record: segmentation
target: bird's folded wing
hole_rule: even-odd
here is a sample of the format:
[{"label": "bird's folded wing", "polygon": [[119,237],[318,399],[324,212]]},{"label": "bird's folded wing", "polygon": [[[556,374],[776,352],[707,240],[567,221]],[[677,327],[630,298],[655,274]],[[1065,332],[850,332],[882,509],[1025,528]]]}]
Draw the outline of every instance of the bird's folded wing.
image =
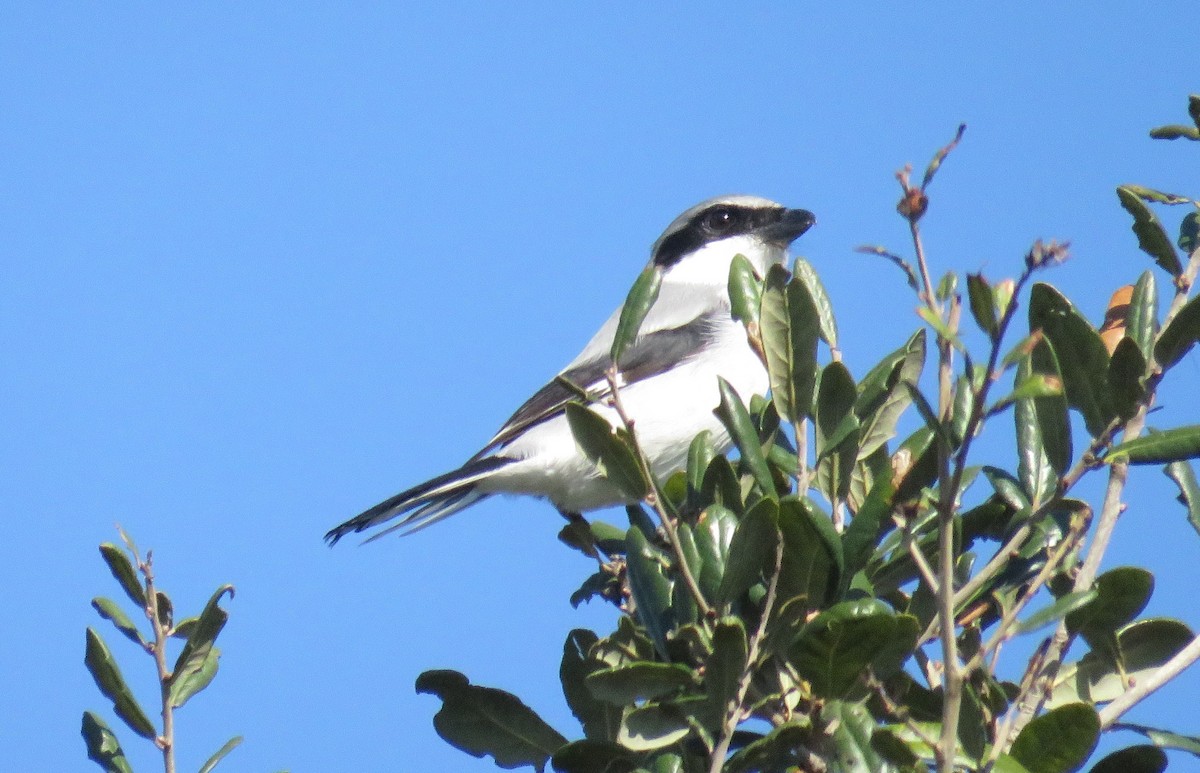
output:
[{"label": "bird's folded wing", "polygon": [[[485,447],[472,459],[478,459],[511,441],[527,429],[562,413],[569,402],[587,402],[606,398],[610,393],[605,374],[611,363],[606,350],[583,362],[578,359],[542,388],[517,410]],[[641,335],[624,355],[621,371],[621,384],[626,387],[660,374],[699,353],[710,339],[716,322],[729,314],[728,309],[718,309],[696,317],[676,327],[656,330]]]}]

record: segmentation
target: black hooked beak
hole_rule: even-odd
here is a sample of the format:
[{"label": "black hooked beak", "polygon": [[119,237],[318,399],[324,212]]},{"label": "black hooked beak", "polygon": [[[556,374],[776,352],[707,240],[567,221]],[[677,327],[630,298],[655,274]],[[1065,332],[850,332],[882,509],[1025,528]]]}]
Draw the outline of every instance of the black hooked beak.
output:
[{"label": "black hooked beak", "polygon": [[797,238],[808,230],[815,222],[815,216],[809,211],[802,209],[783,209],[777,221],[764,227],[762,233],[764,240],[773,243],[786,247]]}]

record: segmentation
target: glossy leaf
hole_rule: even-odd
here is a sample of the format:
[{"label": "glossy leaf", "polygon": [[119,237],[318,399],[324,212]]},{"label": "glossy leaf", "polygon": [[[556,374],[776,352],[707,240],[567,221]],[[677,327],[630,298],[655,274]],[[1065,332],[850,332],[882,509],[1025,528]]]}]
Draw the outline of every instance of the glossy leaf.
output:
[{"label": "glossy leaf", "polygon": [[689,497],[698,500],[703,488],[704,475],[716,454],[713,444],[711,431],[705,430],[696,435],[689,446],[686,473]]},{"label": "glossy leaf", "polygon": [[768,734],[746,745],[730,758],[722,769],[723,773],[746,773],[750,771],[780,771],[787,770],[798,762],[794,749],[806,747],[811,741],[813,734],[812,728],[798,721],[793,721],[773,728]]},{"label": "glossy leaf", "polygon": [[748,656],[747,633],[741,619],[734,617],[726,617],[717,621],[713,628],[712,642],[713,648],[705,664],[704,677],[706,696],[713,716],[722,718],[728,715],[737,695],[742,677],[747,668]]},{"label": "glossy leaf", "polygon": [[624,351],[636,340],[644,319],[656,301],[659,293],[663,273],[660,267],[651,264],[643,271],[631,289],[622,307],[610,353],[610,360],[620,368]]},{"label": "glossy leaf", "polygon": [[729,431],[739,451],[742,460],[765,495],[774,497],[775,491],[774,481],[762,450],[758,435],[746,407],[732,386],[723,378],[718,377],[720,404],[716,411],[718,417]]},{"label": "glossy leaf", "polygon": [[1134,217],[1132,229],[1138,238],[1138,247],[1152,257],[1158,265],[1174,277],[1182,274],[1182,265],[1171,241],[1158,218],[1133,190],[1126,186],[1119,186],[1116,190],[1122,206]]},{"label": "glossy leaf", "polygon": [[1153,464],[1161,464],[1200,458],[1200,425],[1188,425],[1167,430],[1154,432],[1123,442],[1112,447],[1103,460],[1108,463],[1123,461],[1136,465]]},{"label": "glossy leaf", "polygon": [[808,262],[802,258],[797,257],[794,262],[793,277],[805,286],[816,310],[819,322],[821,338],[832,348],[838,348],[838,338],[836,322],[831,301],[814,267]]},{"label": "glossy leaf", "polygon": [[1029,306],[1029,325],[1031,330],[1040,328],[1052,346],[1065,388],[1068,405],[1080,411],[1090,434],[1100,436],[1112,417],[1108,396],[1105,388],[1109,357],[1099,334],[1065,297],[1050,285],[1038,282],[1031,292]]},{"label": "glossy leaf", "polygon": [[780,536],[777,524],[777,504],[771,500],[764,499],[760,501],[743,516],[736,528],[729,547],[729,558],[719,587],[718,598],[722,604],[732,602],[739,598],[764,575],[773,562]]},{"label": "glossy leaf", "polygon": [[199,773],[211,773],[222,760],[234,749],[241,744],[243,740],[243,736],[236,736],[228,741],[203,764],[199,770]]},{"label": "glossy leaf", "polygon": [[697,519],[694,535],[701,562],[700,572],[696,578],[699,586],[706,599],[715,602],[722,598],[720,588],[727,568],[733,537],[740,522],[731,510],[720,505],[713,505],[705,509]]},{"label": "glossy leaf", "polygon": [[604,418],[594,411],[578,403],[567,403],[566,416],[576,442],[585,455],[595,464],[603,476],[625,495],[635,500],[642,500],[650,489],[633,449],[623,435]]},{"label": "glossy leaf", "polygon": [[817,485],[831,503],[844,500],[849,490],[852,471],[858,456],[859,421],[853,410],[857,394],[854,382],[849,372],[841,362],[832,362],[822,371],[816,404]]},{"label": "glossy leaf", "polygon": [[1090,769],[1090,773],[1161,773],[1167,768],[1168,762],[1166,754],[1160,749],[1151,745],[1140,745],[1128,747],[1112,753],[1102,759]]},{"label": "glossy leaf", "polygon": [[713,458],[704,474],[701,495],[704,500],[716,504],[723,505],[736,513],[740,513],[744,510],[740,484],[737,475],[727,457],[723,455],[718,455]]},{"label": "glossy leaf", "polygon": [[876,724],[864,704],[838,700],[829,702],[821,711],[821,717],[827,729],[821,756],[830,761],[829,773],[891,773],[892,769],[871,743]]},{"label": "glossy leaf", "polygon": [[888,645],[896,633],[897,625],[894,613],[884,603],[871,599],[839,603],[819,614],[802,628],[790,651],[790,661],[802,677],[809,681],[815,694],[832,700],[841,697],[858,684],[860,677],[871,663]]},{"label": "glossy leaf", "polygon": [[1188,462],[1179,461],[1167,464],[1163,472],[1179,486],[1180,493],[1177,499],[1187,510],[1189,523],[1200,533],[1200,487],[1193,466]]},{"label": "glossy leaf", "polygon": [[733,319],[747,323],[758,324],[762,290],[762,281],[752,264],[744,255],[738,254],[731,261],[728,282],[728,291]]},{"label": "glossy leaf", "polygon": [[788,272],[780,266],[771,266],[764,284],[760,318],[761,336],[770,376],[771,394],[781,416],[794,423],[810,416],[817,375],[816,351],[820,328],[818,313],[808,288],[799,280],[788,281]]},{"label": "glossy leaf", "polygon": [[[1018,462],[1018,478],[1023,489],[1032,502],[1042,503],[1055,492],[1060,471],[1051,464],[1042,436],[1041,425],[1035,398],[1017,399],[1014,409],[1014,419],[1016,431]],[[1031,372],[1030,358],[1025,358],[1018,366],[1017,381],[1025,380]]]},{"label": "glossy leaf", "polygon": [[842,543],[829,518],[816,510],[812,502],[789,495],[779,503],[778,526],[783,542],[783,551],[778,590],[779,604],[798,597],[805,598],[809,609],[820,608],[831,601],[840,583],[845,564]]},{"label": "glossy leaf", "polygon": [[1158,328],[1158,303],[1155,277],[1152,271],[1147,270],[1140,276],[1133,289],[1130,301],[1125,334],[1134,340],[1144,357],[1148,357],[1153,350]]},{"label": "glossy leaf", "polygon": [[1141,380],[1146,376],[1147,364],[1138,346],[1131,338],[1125,337],[1119,341],[1111,357],[1107,377],[1107,386],[1114,413],[1122,419],[1129,419],[1135,414],[1146,392]]},{"label": "glossy leaf", "polygon": [[513,768],[527,764],[542,772],[552,754],[566,744],[566,739],[551,727],[517,697],[502,690],[471,685],[466,677],[456,671],[436,670],[423,672],[416,681],[416,692],[423,694],[432,694],[442,699],[442,706],[434,717],[434,729],[447,743],[479,759],[490,754],[499,767]]},{"label": "glossy leaf", "polygon": [[594,671],[585,678],[585,685],[595,698],[616,706],[623,706],[646,700],[651,700],[680,691],[694,682],[692,672],[682,665],[652,662],[637,662],[626,665]]},{"label": "glossy leaf", "polygon": [[[1042,445],[1051,468],[1060,476],[1070,468],[1073,452],[1070,420],[1066,394],[1059,396],[1046,396],[1034,398],[1033,403],[1036,413]],[[1062,381],[1062,376],[1053,347],[1048,341],[1042,340],[1033,349],[1030,356],[1031,370],[1047,378]]]},{"label": "glossy leaf", "polygon": [[147,644],[141,633],[121,608],[113,600],[103,597],[95,597],[91,603],[101,617],[110,621],[126,638],[144,648]]},{"label": "glossy leaf", "polygon": [[676,625],[672,607],[672,584],[665,576],[659,552],[648,543],[641,530],[631,527],[626,536],[627,550],[627,566],[629,585],[636,607],[638,618],[649,634],[660,652],[665,655],[667,633]]},{"label": "glossy leaf", "polygon": [[554,770],[563,773],[631,773],[637,769],[638,755],[613,742],[589,739],[571,742],[554,753],[551,761]]},{"label": "glossy leaf", "polygon": [[1061,706],[1031,720],[1016,738],[1008,753],[1032,773],[1071,773],[1081,768],[1095,748],[1099,738],[1100,718],[1093,707],[1082,702]]},{"label": "glossy leaf", "polygon": [[99,715],[86,710],[83,714],[81,732],[85,742],[89,759],[95,762],[107,773],[133,773],[133,769],[128,762],[116,736]]},{"label": "glossy leaf", "polygon": [[604,668],[604,663],[589,657],[590,649],[599,642],[596,633],[586,629],[573,629],[565,639],[559,673],[560,681],[568,707],[581,725],[587,738],[609,741],[615,739],[621,716],[620,709],[596,698],[584,682],[588,675]]},{"label": "glossy leaf", "polygon": [[859,395],[855,405],[855,412],[861,418],[859,459],[864,459],[881,447],[894,436],[898,419],[911,402],[906,383],[918,383],[924,362],[926,337],[924,329],[920,329],[901,348],[890,354],[865,376],[858,386]]},{"label": "glossy leaf", "polygon": [[124,551],[113,543],[105,542],[100,545],[99,549],[102,557],[108,566],[113,576],[118,582],[129,598],[138,606],[144,608],[146,604],[145,592],[138,578],[135,568]]},{"label": "glossy leaf", "polygon": [[1154,348],[1156,360],[1163,369],[1168,369],[1180,361],[1200,339],[1200,294],[1188,301],[1188,302],[1162,331]]},{"label": "glossy leaf", "polygon": [[673,707],[656,704],[649,704],[626,713],[617,739],[619,744],[633,751],[650,751],[667,747],[688,736],[691,730],[687,716]]},{"label": "glossy leaf", "polygon": [[86,631],[85,664],[102,694],[112,702],[114,711],[133,731],[145,738],[153,740],[157,734],[156,729],[132,694],[107,646],[103,639],[89,626]]},{"label": "glossy leaf", "polygon": [[1128,684],[1136,683],[1146,678],[1192,641],[1193,635],[1186,625],[1176,620],[1154,618],[1139,621],[1123,628],[1117,636],[1120,664],[1114,661],[1116,654],[1106,651],[1090,651],[1077,662],[1063,665],[1047,705],[1053,707],[1082,700],[1094,704],[1113,700],[1125,692]]},{"label": "glossy leaf", "polygon": [[228,613],[219,606],[219,601],[227,592],[233,598],[234,590],[233,585],[224,585],[214,592],[203,609],[195,626],[184,645],[175,663],[169,685],[171,703],[179,707],[191,696],[208,684],[216,670],[216,659],[209,660],[215,641],[228,619]]}]

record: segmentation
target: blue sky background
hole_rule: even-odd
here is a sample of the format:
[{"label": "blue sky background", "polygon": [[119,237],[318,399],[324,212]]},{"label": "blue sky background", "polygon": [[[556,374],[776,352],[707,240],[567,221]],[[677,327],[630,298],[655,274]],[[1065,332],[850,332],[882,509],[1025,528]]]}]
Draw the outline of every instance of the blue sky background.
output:
[{"label": "blue sky background", "polygon": [[[217,2],[169,10],[157,5],[5,3],[0,33],[0,346],[2,582],[6,598],[0,653],[0,731],[6,768],[34,771],[88,770],[78,729],[82,709],[108,709],[82,664],[84,626],[99,625],[147,704],[152,664],[95,618],[89,599],[119,593],[95,551],[119,522],[156,557],[162,583],[183,609],[197,609],[219,583],[236,584],[218,680],[179,713],[181,768],[194,769],[232,734],[246,735],[228,770],[494,770],[440,742],[431,727],[438,700],[413,694],[413,679],[428,667],[459,668],[476,682],[515,691],[569,737],[578,731],[557,688],[562,639],[573,626],[608,630],[614,615],[599,605],[573,610],[566,599],[592,566],[556,542],[560,518],[544,503],[496,499],[407,540],[326,549],[320,535],[360,509],[467,458],[527,395],[569,360],[623,297],[662,228],[682,209],[715,193],[753,192],[816,212],[819,224],[797,244],[819,269],[838,310],[848,364],[858,376],[916,326],[913,300],[890,265],[852,252],[862,242],[908,251],[893,172],[909,160],[920,169],[964,120],[969,131],[936,180],[924,227],[933,266],[1013,276],[1033,238],[1071,239],[1074,259],[1046,276],[1098,320],[1112,290],[1153,264],[1138,249],[1112,188],[1133,181],[1200,197],[1197,148],[1147,139],[1149,126],[1184,120],[1187,93],[1199,90],[1193,3],[1007,4],[995,15],[964,4],[665,4],[653,9],[607,3],[269,4]],[[1158,470],[1137,470],[1108,565],[1152,565],[1160,581],[1150,611],[1200,624],[1195,598],[1200,543]],[[1135,710],[1130,719],[1200,734],[1195,670]],[[1178,366],[1161,423],[1195,423],[1196,354]],[[114,724],[140,771],[158,764],[148,744]],[[1012,443],[1007,420],[991,430],[997,460]],[[1173,231],[1180,211],[1162,213]]]}]

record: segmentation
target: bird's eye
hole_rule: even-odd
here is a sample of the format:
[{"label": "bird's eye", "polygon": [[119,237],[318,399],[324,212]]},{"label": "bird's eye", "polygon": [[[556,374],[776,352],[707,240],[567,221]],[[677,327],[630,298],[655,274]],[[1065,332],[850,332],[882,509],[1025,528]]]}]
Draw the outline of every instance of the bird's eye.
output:
[{"label": "bird's eye", "polygon": [[736,222],[737,218],[732,210],[725,208],[719,208],[709,212],[704,216],[703,223],[704,228],[713,233],[724,233],[732,229]]}]

